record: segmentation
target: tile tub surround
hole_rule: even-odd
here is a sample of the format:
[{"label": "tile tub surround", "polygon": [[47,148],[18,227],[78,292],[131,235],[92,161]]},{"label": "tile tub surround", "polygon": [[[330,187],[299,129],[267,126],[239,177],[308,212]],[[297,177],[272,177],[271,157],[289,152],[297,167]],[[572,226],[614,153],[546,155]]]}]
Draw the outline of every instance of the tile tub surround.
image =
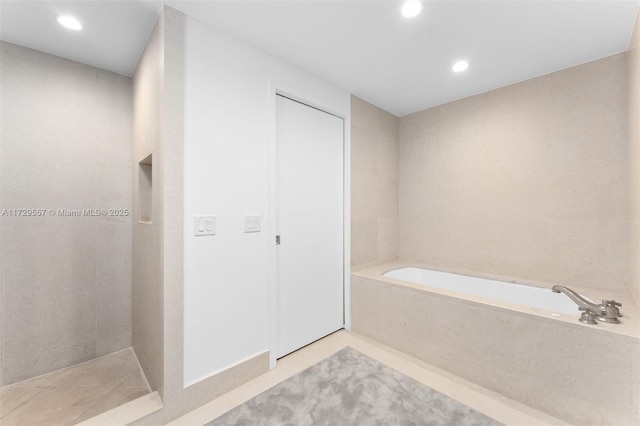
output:
[{"label": "tile tub surround", "polygon": [[[629,296],[623,297],[623,324],[588,326],[577,321],[578,315],[573,318],[553,318],[543,311],[475,298],[382,277],[383,272],[403,266],[425,266],[397,263],[352,273],[352,316],[353,330],[489,389],[574,424],[590,424],[627,425],[640,423],[640,334],[638,330],[639,310]],[[607,392],[594,392],[594,383],[601,383]],[[601,297],[594,289],[579,289],[594,297]]]},{"label": "tile tub surround", "polygon": [[351,267],[367,267],[396,260],[398,256],[398,168],[399,118],[353,95],[351,100]]},{"label": "tile tub surround", "polygon": [[[131,215],[122,217],[48,216],[41,217],[1,217],[0,224],[2,262],[1,323],[0,385],[7,385],[120,350],[131,345]],[[0,138],[2,157],[2,209],[38,208],[47,209],[131,209],[131,79],[126,77],[5,42],[0,42],[1,127]]]},{"label": "tile tub surround", "polygon": [[629,193],[627,54],[621,53],[533,79],[405,116],[400,118],[399,175],[399,260],[427,263],[442,268],[463,268],[479,273],[506,276],[511,280],[579,285],[610,290],[626,290],[629,279]]}]

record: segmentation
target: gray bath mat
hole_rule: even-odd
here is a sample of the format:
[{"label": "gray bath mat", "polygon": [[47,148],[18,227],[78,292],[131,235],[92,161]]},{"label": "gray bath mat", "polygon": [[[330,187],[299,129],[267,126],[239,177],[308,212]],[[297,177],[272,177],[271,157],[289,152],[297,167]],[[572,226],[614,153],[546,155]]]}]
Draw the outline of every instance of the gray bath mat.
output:
[{"label": "gray bath mat", "polygon": [[356,425],[360,426],[379,425],[501,425],[501,423],[366,356],[348,346],[339,352],[275,386],[210,422],[206,426],[251,425],[267,425],[271,426],[290,425]]}]

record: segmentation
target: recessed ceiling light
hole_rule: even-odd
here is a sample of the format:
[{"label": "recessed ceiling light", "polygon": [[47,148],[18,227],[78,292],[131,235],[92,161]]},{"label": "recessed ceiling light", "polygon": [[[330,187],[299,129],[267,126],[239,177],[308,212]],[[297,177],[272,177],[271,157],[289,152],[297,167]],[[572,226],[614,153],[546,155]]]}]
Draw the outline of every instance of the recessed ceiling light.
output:
[{"label": "recessed ceiling light", "polygon": [[408,0],[403,4],[401,12],[405,18],[411,18],[416,16],[421,13],[423,8],[422,3],[418,0]]},{"label": "recessed ceiling light", "polygon": [[469,65],[470,64],[466,61],[462,60],[455,62],[454,65],[452,67],[452,71],[458,73],[462,72],[468,69]]},{"label": "recessed ceiling light", "polygon": [[82,26],[79,21],[75,18],[71,16],[67,15],[62,15],[57,17],[57,20],[60,24],[69,29],[78,31],[82,29]]}]

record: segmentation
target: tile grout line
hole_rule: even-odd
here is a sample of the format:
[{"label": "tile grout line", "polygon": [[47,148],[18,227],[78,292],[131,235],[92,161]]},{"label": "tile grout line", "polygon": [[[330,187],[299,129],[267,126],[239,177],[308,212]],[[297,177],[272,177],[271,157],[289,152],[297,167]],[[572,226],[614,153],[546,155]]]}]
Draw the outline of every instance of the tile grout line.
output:
[{"label": "tile grout line", "polygon": [[46,389],[45,387],[41,388],[37,387],[33,389],[40,389],[39,391],[20,404],[15,407],[11,410],[5,413],[1,414],[0,419],[5,418],[8,414],[12,413],[17,410],[21,407],[30,402],[37,396],[41,393]]}]

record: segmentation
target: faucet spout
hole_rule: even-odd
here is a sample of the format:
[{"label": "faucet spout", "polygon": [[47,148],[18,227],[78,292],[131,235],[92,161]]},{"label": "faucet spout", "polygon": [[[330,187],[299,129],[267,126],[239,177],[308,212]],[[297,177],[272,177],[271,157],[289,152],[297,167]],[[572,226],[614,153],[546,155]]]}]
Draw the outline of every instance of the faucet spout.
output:
[{"label": "faucet spout", "polygon": [[590,302],[583,298],[579,294],[572,290],[567,287],[558,285],[554,285],[551,290],[556,293],[563,293],[566,295],[580,307],[594,312],[595,313],[599,313],[601,309],[601,306]]},{"label": "faucet spout", "polygon": [[618,308],[622,305],[614,300],[602,300],[602,304],[596,304],[588,301],[574,291],[564,286],[554,285],[551,290],[556,293],[563,293],[569,297],[572,301],[578,305],[579,309],[584,312],[580,321],[592,324],[596,323],[593,319],[593,316],[600,321],[608,323],[621,323],[617,318],[622,316]]}]

